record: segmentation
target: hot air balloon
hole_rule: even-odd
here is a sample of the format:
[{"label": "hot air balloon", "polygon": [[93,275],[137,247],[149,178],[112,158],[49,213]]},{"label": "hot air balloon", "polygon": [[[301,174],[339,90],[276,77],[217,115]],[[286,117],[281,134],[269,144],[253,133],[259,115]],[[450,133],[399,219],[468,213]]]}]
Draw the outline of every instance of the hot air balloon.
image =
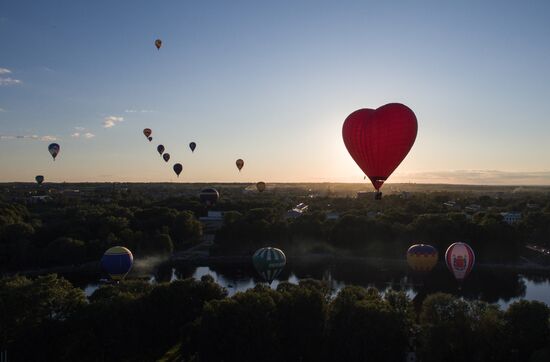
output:
[{"label": "hot air balloon", "polygon": [[145,128],[143,131],[143,133],[148,140],[151,135],[152,133],[152,130],[149,128]]},{"label": "hot air balloon", "polygon": [[173,165],[173,169],[177,176],[179,177],[179,175],[182,171],[183,170],[183,166],[179,163],[177,163]]},{"label": "hot air balloon", "polygon": [[151,142],[153,139],[153,137],[149,136],[151,137],[148,137],[149,142]]},{"label": "hot air balloon", "polygon": [[42,184],[44,180],[44,176],[40,175],[37,175],[35,178],[36,182],[40,185]]},{"label": "hot air balloon", "polygon": [[123,279],[129,271],[132,266],[133,262],[133,256],[130,250],[124,247],[120,246],[116,246],[110,248],[106,251],[101,259],[101,267],[110,275],[112,279],[118,281]]},{"label": "hot air balloon", "polygon": [[158,51],[161,48],[162,44],[162,40],[160,39],[156,39],[155,41],[155,45]]},{"label": "hot air balloon", "polygon": [[166,163],[167,162],[168,162],[170,158],[170,154],[168,153],[164,153],[162,156]]},{"label": "hot air balloon", "polygon": [[403,104],[391,103],[376,109],[360,109],[350,114],[344,122],[342,130],[343,140],[348,151],[354,160],[369,179],[380,196],[379,191],[383,184],[404,159],[412,147],[417,136],[417,120],[413,111]]},{"label": "hot air balloon", "polygon": [[196,143],[195,142],[191,142],[189,145],[190,148],[193,153],[196,147]]},{"label": "hot air balloon", "polygon": [[60,147],[59,144],[55,143],[53,143],[48,146],[48,150],[51,155],[51,157],[52,155],[54,162],[57,156],[60,151]]},{"label": "hot air balloon", "polygon": [[164,153],[165,147],[162,145],[158,145],[157,148],[158,153],[161,155]]},{"label": "hot air balloon", "polygon": [[241,159],[237,159],[236,161],[236,165],[239,171],[240,172],[244,165],[244,161]]},{"label": "hot air balloon", "polygon": [[286,257],[282,250],[277,248],[269,247],[265,247],[256,251],[253,256],[252,259],[253,264],[258,273],[262,276],[262,278],[270,284],[280,273],[284,268],[286,264]]},{"label": "hot air balloon", "polygon": [[257,189],[259,192],[263,192],[266,188],[266,186],[265,182],[258,182],[256,185]]},{"label": "hot air balloon", "polygon": [[207,206],[211,206],[215,205],[219,198],[219,193],[216,189],[212,188],[208,188],[201,190],[201,191],[199,195],[200,201]]},{"label": "hot air balloon", "polygon": [[407,261],[412,270],[419,272],[429,272],[434,268],[437,263],[438,259],[438,252],[433,246],[424,244],[415,244],[410,247],[407,252]]},{"label": "hot air balloon", "polygon": [[448,268],[453,274],[457,281],[462,282],[468,275],[471,271],[474,265],[475,261],[475,255],[472,249],[468,244],[460,242],[456,242],[449,246],[445,254],[445,258],[446,264]]}]

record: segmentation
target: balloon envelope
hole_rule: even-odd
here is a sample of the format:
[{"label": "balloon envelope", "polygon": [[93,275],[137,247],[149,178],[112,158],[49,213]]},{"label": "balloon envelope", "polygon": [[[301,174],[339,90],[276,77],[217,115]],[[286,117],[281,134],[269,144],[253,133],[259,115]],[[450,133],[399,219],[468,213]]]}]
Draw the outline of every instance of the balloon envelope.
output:
[{"label": "balloon envelope", "polygon": [[170,154],[168,153],[164,153],[162,156],[166,163],[167,162],[168,162],[170,158]]},{"label": "balloon envelope", "polygon": [[153,139],[153,137],[149,136],[151,137],[148,137],[149,142],[151,142]]},{"label": "balloon envelope", "polygon": [[160,39],[156,39],[155,41],[155,45],[158,50],[159,50],[162,45],[162,40]]},{"label": "balloon envelope", "polygon": [[158,145],[157,148],[158,153],[161,155],[164,153],[165,147],[162,145]]},{"label": "balloon envelope", "polygon": [[264,280],[270,283],[276,278],[284,268],[286,264],[286,257],[282,250],[276,248],[270,247],[266,247],[260,249],[255,252],[252,258],[253,264],[258,273],[261,275]]},{"label": "balloon envelope", "polygon": [[437,263],[438,259],[438,252],[433,246],[425,244],[415,244],[410,247],[407,251],[407,262],[411,269],[418,272],[429,272],[434,268]]},{"label": "balloon envelope", "polygon": [[101,267],[110,275],[113,280],[120,280],[124,278],[129,271],[133,264],[133,256],[130,250],[124,247],[120,246],[116,246],[108,249],[104,254],[101,260]]},{"label": "balloon envelope", "polygon": [[257,189],[259,192],[263,192],[266,188],[266,186],[265,182],[258,182],[256,185]]},{"label": "balloon envelope", "polygon": [[44,176],[40,175],[37,175],[35,178],[36,181],[39,185],[43,183],[44,179]]},{"label": "balloon envelope", "polygon": [[475,261],[475,255],[472,249],[468,244],[460,242],[456,242],[449,246],[445,254],[445,258],[446,264],[448,268],[459,282],[465,279],[471,271],[474,265]]},{"label": "balloon envelope", "polygon": [[179,177],[179,176],[183,169],[183,166],[179,163],[177,163],[173,165],[173,169],[177,176]]},{"label": "balloon envelope", "polygon": [[146,138],[149,138],[152,133],[152,130],[150,128],[146,128],[143,130],[143,134],[144,134]]},{"label": "balloon envelope", "polygon": [[361,109],[354,112],[347,117],[343,125],[342,133],[344,142],[349,153],[361,169],[371,181],[377,191],[399,165],[413,146],[417,133],[417,120],[412,110],[403,104],[392,103],[383,106],[375,110],[371,109]]},{"label": "balloon envelope", "polygon": [[219,193],[216,189],[212,188],[206,188],[202,190],[201,191],[199,195],[200,201],[204,204],[208,206],[210,206],[215,205],[219,198]]},{"label": "balloon envelope", "polygon": [[241,159],[237,159],[236,161],[236,165],[239,171],[241,171],[241,169],[242,169],[244,165],[244,161]]},{"label": "balloon envelope", "polygon": [[59,144],[55,143],[53,143],[48,146],[48,150],[55,162],[55,159],[60,151],[60,148]]},{"label": "balloon envelope", "polygon": [[189,145],[190,148],[193,153],[196,147],[196,143],[195,142],[191,142]]}]

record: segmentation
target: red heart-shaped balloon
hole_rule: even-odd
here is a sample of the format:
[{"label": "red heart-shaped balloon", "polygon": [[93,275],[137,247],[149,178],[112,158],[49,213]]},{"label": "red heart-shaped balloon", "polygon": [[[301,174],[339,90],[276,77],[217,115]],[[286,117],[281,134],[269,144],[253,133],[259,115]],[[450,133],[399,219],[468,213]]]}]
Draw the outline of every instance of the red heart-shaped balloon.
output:
[{"label": "red heart-shaped balloon", "polygon": [[370,179],[377,191],[406,156],[412,147],[417,136],[417,119],[412,110],[403,104],[391,103],[376,109],[360,109],[350,114],[344,122],[342,132],[344,142],[348,151],[357,164]]}]

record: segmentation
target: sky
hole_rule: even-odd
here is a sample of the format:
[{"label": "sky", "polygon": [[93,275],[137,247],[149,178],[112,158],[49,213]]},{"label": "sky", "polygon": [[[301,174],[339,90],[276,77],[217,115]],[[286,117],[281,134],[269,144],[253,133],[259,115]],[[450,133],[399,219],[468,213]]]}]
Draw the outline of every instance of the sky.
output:
[{"label": "sky", "polygon": [[[349,155],[340,135],[344,119],[353,111],[399,101],[412,108],[418,120],[418,135],[412,150],[387,182],[550,185],[550,1],[225,1],[132,1],[50,1],[2,0],[0,8],[0,182],[33,180],[35,175],[44,174],[46,181],[219,182],[364,182],[362,172]],[[54,163],[47,150],[48,143],[59,142],[62,150]],[[162,142],[172,159],[166,164],[155,149]],[[172,171],[173,162],[183,163],[183,172],[178,179]],[[149,143],[141,132],[146,127],[153,129],[153,142]],[[241,173],[234,164],[237,157],[246,161]],[[190,141],[198,143],[194,154],[187,148]],[[164,42],[160,51],[153,44],[158,37]]]}]

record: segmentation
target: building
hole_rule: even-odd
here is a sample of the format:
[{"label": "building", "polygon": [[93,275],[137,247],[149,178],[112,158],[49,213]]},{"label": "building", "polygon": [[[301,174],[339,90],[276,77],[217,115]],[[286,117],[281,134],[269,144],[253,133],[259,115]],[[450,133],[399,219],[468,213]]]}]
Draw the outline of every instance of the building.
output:
[{"label": "building", "polygon": [[481,206],[477,204],[472,204],[465,207],[465,211],[470,212],[477,212],[481,210]]},{"label": "building", "polygon": [[443,205],[449,208],[456,209],[454,208],[458,208],[457,207],[456,201],[448,201],[443,204]]},{"label": "building", "polygon": [[518,222],[521,221],[521,213],[517,212],[505,212],[501,213],[503,220],[504,221],[509,224],[513,224]]},{"label": "building", "polygon": [[199,217],[199,221],[203,224],[203,230],[206,234],[215,232],[215,230],[219,229],[223,225],[224,215],[224,211],[208,211],[207,216]]},{"label": "building", "polygon": [[36,196],[31,196],[27,201],[32,204],[39,203],[45,203],[51,201],[52,199],[53,198],[48,195],[42,195],[38,196],[34,195]]},{"label": "building", "polygon": [[297,205],[292,209],[287,211],[286,216],[286,218],[297,218],[303,215],[303,213],[307,212],[309,206],[304,203],[301,203]]}]

